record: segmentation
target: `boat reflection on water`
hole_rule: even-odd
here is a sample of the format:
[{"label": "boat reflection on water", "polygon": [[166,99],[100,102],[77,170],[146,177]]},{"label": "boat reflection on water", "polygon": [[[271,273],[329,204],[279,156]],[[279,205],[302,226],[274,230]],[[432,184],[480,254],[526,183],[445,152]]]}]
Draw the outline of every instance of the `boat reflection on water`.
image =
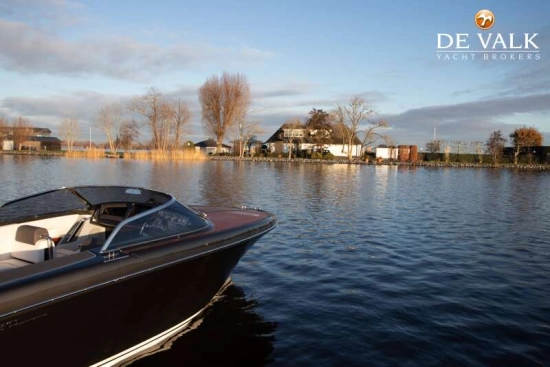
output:
[{"label": "boat reflection on water", "polygon": [[261,366],[272,362],[271,355],[275,338],[277,323],[267,321],[255,311],[258,301],[246,297],[242,288],[229,281],[197,318],[181,331],[169,339],[137,356],[133,359],[125,362],[122,366],[142,367],[153,366],[179,365],[183,363],[190,366],[207,365],[248,365]]}]

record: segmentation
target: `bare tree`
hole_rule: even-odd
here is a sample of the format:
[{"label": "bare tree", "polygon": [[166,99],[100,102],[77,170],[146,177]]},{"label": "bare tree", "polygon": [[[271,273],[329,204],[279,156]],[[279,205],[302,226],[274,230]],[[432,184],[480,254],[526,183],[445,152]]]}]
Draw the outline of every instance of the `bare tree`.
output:
[{"label": "bare tree", "polygon": [[455,140],[451,142],[455,147],[456,149],[456,154],[459,155],[462,153],[465,142],[461,140]]},{"label": "bare tree", "polygon": [[30,137],[34,133],[28,120],[22,117],[18,117],[13,120],[12,125],[12,138],[14,142],[14,146],[16,150],[21,150],[22,143]]},{"label": "bare tree", "polygon": [[175,114],[174,107],[170,102],[162,100],[160,104],[160,113],[158,117],[157,124],[158,129],[157,138],[157,149],[164,152],[168,150],[170,146],[171,141],[170,136],[173,131],[173,127],[172,123]]},{"label": "bare tree", "polygon": [[505,143],[506,143],[507,139],[502,136],[501,130],[497,130],[492,133],[489,138],[485,144],[490,155],[491,155],[491,159],[493,164],[498,164],[502,155]]},{"label": "bare tree", "polygon": [[121,127],[120,132],[120,145],[124,150],[132,149],[133,144],[138,141],[139,135],[139,125],[136,121],[132,119],[133,120],[128,120],[124,121]]},{"label": "bare tree", "polygon": [[238,140],[239,148],[239,157],[243,159],[247,146],[250,152],[251,142],[257,142],[255,138],[258,135],[264,133],[258,121],[250,121],[246,120],[238,123],[237,130],[238,138],[234,140],[235,144]]},{"label": "bare tree", "polygon": [[69,118],[62,121],[60,128],[60,135],[63,137],[67,144],[67,151],[72,153],[74,143],[76,140],[79,133],[80,128],[78,120],[73,118]]},{"label": "bare tree", "polygon": [[480,164],[483,163],[484,143],[483,141],[473,141],[470,143],[474,151],[478,158],[478,161]]},{"label": "bare tree", "polygon": [[164,113],[161,99],[162,95],[159,91],[152,87],[151,86],[145,95],[133,99],[131,104],[130,109],[142,116],[145,120],[145,125],[149,127],[153,136],[153,147],[157,150],[162,150],[163,146],[162,141],[162,121],[164,117]]},{"label": "bare tree", "polygon": [[427,143],[426,144],[426,149],[431,153],[437,153],[441,151],[441,148],[444,143],[444,141],[442,140],[433,140]]},{"label": "bare tree", "polygon": [[178,150],[180,147],[180,141],[183,135],[183,130],[184,126],[188,124],[192,117],[192,114],[186,103],[185,103],[178,99],[172,103],[172,117],[171,115],[172,123],[173,136],[172,147],[173,150]]},{"label": "bare tree", "polygon": [[[368,121],[370,116],[374,115],[375,113],[366,103],[363,98],[356,96],[350,99],[348,105],[344,106],[338,105],[335,111],[333,111],[334,119],[339,127],[339,130],[342,134],[343,139],[347,148],[348,159],[351,160],[353,157],[353,146],[357,138],[357,134],[363,121]],[[373,141],[380,137],[376,135],[375,130],[384,127],[384,128],[388,126],[385,121],[381,121],[377,122],[370,122],[370,125],[365,133],[365,138]],[[363,141],[363,146],[366,144]]]},{"label": "bare tree", "polygon": [[99,111],[98,115],[98,119],[96,125],[103,131],[106,136],[109,147],[111,152],[115,153],[118,149],[118,145],[120,142],[121,130],[124,123],[123,118],[123,114],[121,105],[117,103],[113,103],[104,107]]},{"label": "bare tree", "polygon": [[0,118],[0,150],[3,149],[3,141],[7,138],[8,132],[8,122],[5,118],[1,117]]},{"label": "bare tree", "polygon": [[449,163],[448,162],[450,161],[449,156],[450,158],[450,154],[452,150],[452,149],[450,145],[446,145],[444,150],[445,156],[445,162]]},{"label": "bare tree", "polygon": [[541,133],[537,129],[533,127],[527,127],[525,126],[520,128],[516,128],[513,133],[509,134],[515,149],[514,154],[514,164],[518,164],[519,155],[522,149],[526,149],[528,157],[529,163],[530,165],[532,162],[532,147],[534,147],[542,145],[543,137]]},{"label": "bare tree", "polygon": [[363,135],[363,139],[361,140],[363,148],[374,144],[377,140],[381,139],[388,143],[393,140],[387,135],[383,135],[378,132],[378,130],[388,128],[390,124],[386,120],[370,121],[369,119],[369,125],[362,129],[357,132]]},{"label": "bare tree", "polygon": [[304,136],[304,130],[302,126],[301,122],[299,118],[291,118],[284,123],[282,127],[283,131],[279,134],[279,138],[287,144],[288,150],[288,159],[292,158],[292,153],[293,147],[297,144],[299,149],[300,144]]},{"label": "bare tree", "polygon": [[250,91],[248,82],[245,76],[241,74],[231,74],[224,72],[221,78],[214,76],[210,77],[199,89],[199,99],[202,109],[202,122],[207,133],[216,136],[217,140],[217,153],[221,152],[223,141],[226,133],[229,129],[237,124],[246,120],[246,116],[250,103]]}]

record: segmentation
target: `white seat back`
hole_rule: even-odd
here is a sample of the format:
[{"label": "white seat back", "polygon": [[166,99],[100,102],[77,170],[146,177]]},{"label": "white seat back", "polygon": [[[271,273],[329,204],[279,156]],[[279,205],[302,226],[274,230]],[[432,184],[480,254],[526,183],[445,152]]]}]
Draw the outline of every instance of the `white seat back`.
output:
[{"label": "white seat back", "polygon": [[18,259],[33,263],[41,262],[48,258],[48,248],[50,244],[49,235],[47,229],[29,225],[22,225],[17,228],[14,245],[12,249],[11,256]]}]

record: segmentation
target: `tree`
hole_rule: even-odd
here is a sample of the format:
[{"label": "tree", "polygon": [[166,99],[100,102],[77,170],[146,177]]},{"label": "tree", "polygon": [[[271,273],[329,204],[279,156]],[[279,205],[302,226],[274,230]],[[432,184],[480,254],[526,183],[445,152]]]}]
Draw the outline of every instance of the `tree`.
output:
[{"label": "tree", "polygon": [[250,90],[248,82],[245,76],[241,74],[230,74],[225,71],[220,79],[215,75],[211,77],[203,84],[199,90],[199,100],[202,110],[202,123],[207,133],[216,136],[217,142],[217,152],[220,153],[222,148],[224,138],[227,131],[238,124],[244,122],[250,105]]},{"label": "tree", "polygon": [[120,144],[121,140],[122,127],[124,123],[122,109],[119,103],[113,103],[104,107],[99,111],[96,126],[102,130],[106,136],[110,151],[114,153],[118,150],[118,144]]},{"label": "tree", "polygon": [[14,119],[12,125],[12,137],[14,144],[15,149],[20,150],[23,142],[31,136],[33,132],[29,121],[22,117],[17,117],[19,118]]},{"label": "tree", "polygon": [[[179,99],[174,101],[166,100],[157,89],[151,87],[145,95],[133,99],[130,109],[140,115],[145,119],[144,123],[151,131],[153,149],[163,152],[169,149],[176,150],[180,148],[180,142],[182,139],[184,126],[191,120],[192,115],[186,103]],[[136,127],[135,122],[127,124],[127,132],[131,132]]]},{"label": "tree", "polygon": [[119,145],[125,150],[132,149],[133,144],[138,141],[139,135],[139,125],[136,121],[132,119],[133,120],[128,120],[124,121],[120,129]]},{"label": "tree", "polygon": [[178,100],[172,102],[171,111],[172,128],[173,132],[172,149],[174,150],[178,150],[180,146],[180,140],[183,134],[183,129],[186,124],[191,120],[192,116],[191,112],[188,107],[187,104],[178,99]]},{"label": "tree", "polygon": [[444,150],[445,156],[445,162],[449,163],[448,162],[450,161],[449,156],[450,158],[450,154],[452,149],[450,145],[446,145]]},{"label": "tree", "polygon": [[426,149],[431,153],[437,153],[441,151],[441,147],[444,142],[443,140],[433,140],[427,143],[426,144]]},{"label": "tree", "polygon": [[62,121],[60,128],[60,135],[63,137],[67,144],[67,151],[72,153],[74,143],[79,133],[80,126],[78,120],[73,118],[69,118]]},{"label": "tree", "polygon": [[162,147],[161,136],[161,121],[163,117],[162,112],[161,99],[162,95],[159,91],[152,87],[151,86],[145,95],[134,98],[131,104],[130,109],[145,118],[145,125],[149,126],[150,129],[153,136],[153,148],[160,151]]},{"label": "tree", "polygon": [[451,142],[455,147],[456,149],[456,154],[459,155],[462,153],[463,148],[465,144],[465,142],[461,140],[455,140]]},{"label": "tree", "polygon": [[8,134],[8,122],[5,118],[1,117],[0,118],[0,150],[3,149],[2,144],[3,146],[3,142],[6,138]]},{"label": "tree", "polygon": [[470,144],[478,158],[478,161],[480,164],[483,163],[483,155],[484,151],[483,146],[483,141],[472,141]]},{"label": "tree", "polygon": [[520,128],[516,128],[513,133],[509,134],[515,149],[514,152],[514,164],[518,164],[519,155],[522,150],[526,149],[528,157],[529,163],[530,165],[532,162],[532,148],[538,146],[542,146],[543,136],[537,129],[533,127],[527,127],[525,126]]},{"label": "tree", "polygon": [[332,132],[331,119],[330,114],[320,109],[313,108],[309,113],[310,117],[306,120],[306,127],[308,131],[308,134],[314,143],[315,147],[321,152],[328,139],[332,137]]},{"label": "tree", "polygon": [[288,150],[288,159],[292,158],[292,152],[294,145],[298,144],[298,148],[303,138],[303,130],[301,122],[299,118],[291,118],[284,123],[282,127],[283,131],[279,134],[279,138],[287,144]]},{"label": "tree", "polygon": [[490,155],[493,164],[498,164],[502,155],[505,144],[507,140],[502,135],[501,130],[497,130],[492,133],[488,139],[485,144]]},{"label": "tree", "polygon": [[[340,132],[342,135],[344,143],[348,147],[347,152],[349,161],[351,160],[353,155],[353,150],[359,129],[363,121],[368,121],[370,116],[371,116],[375,113],[366,103],[361,97],[356,96],[351,98],[347,106],[338,106],[334,112],[333,110],[333,115]],[[371,126],[364,130],[365,136],[365,141],[362,142],[364,147],[367,143],[367,139],[371,145],[379,136],[375,132],[376,129],[388,127],[388,124],[384,121],[375,122],[369,121]]]},{"label": "tree", "polygon": [[243,159],[246,148],[247,146],[250,153],[250,147],[252,146],[250,143],[251,139],[254,138],[253,141],[257,135],[263,133],[262,130],[257,122],[252,122],[245,120],[238,123],[238,129],[239,139],[238,137],[239,145],[239,157]]}]

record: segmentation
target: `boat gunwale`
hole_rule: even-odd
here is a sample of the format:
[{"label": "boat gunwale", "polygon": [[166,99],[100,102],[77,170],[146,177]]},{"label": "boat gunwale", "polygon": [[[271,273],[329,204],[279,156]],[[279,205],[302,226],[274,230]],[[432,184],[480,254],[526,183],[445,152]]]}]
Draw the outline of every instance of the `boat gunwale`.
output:
[{"label": "boat gunwale", "polygon": [[[260,232],[254,233],[245,238],[240,238],[233,240],[235,237],[231,238],[231,242],[220,246],[213,243],[204,245],[209,247],[206,251],[202,251],[151,267],[127,274],[99,283],[87,286],[71,292],[66,293],[53,297],[1,314],[0,319],[16,314],[20,312],[44,305],[53,302],[59,301],[65,298],[70,297],[99,288],[130,278],[171,266],[184,262],[212,254],[240,244],[256,238],[257,239],[263,236],[277,226],[278,222],[274,215],[271,215],[263,220],[271,218],[270,223],[265,224],[258,228],[251,229],[251,231],[259,230],[260,228],[264,227]],[[102,258],[102,256],[92,257],[88,260],[96,258],[97,259]],[[187,249],[184,251],[197,250],[197,248]],[[51,277],[46,278],[51,280]]]}]

